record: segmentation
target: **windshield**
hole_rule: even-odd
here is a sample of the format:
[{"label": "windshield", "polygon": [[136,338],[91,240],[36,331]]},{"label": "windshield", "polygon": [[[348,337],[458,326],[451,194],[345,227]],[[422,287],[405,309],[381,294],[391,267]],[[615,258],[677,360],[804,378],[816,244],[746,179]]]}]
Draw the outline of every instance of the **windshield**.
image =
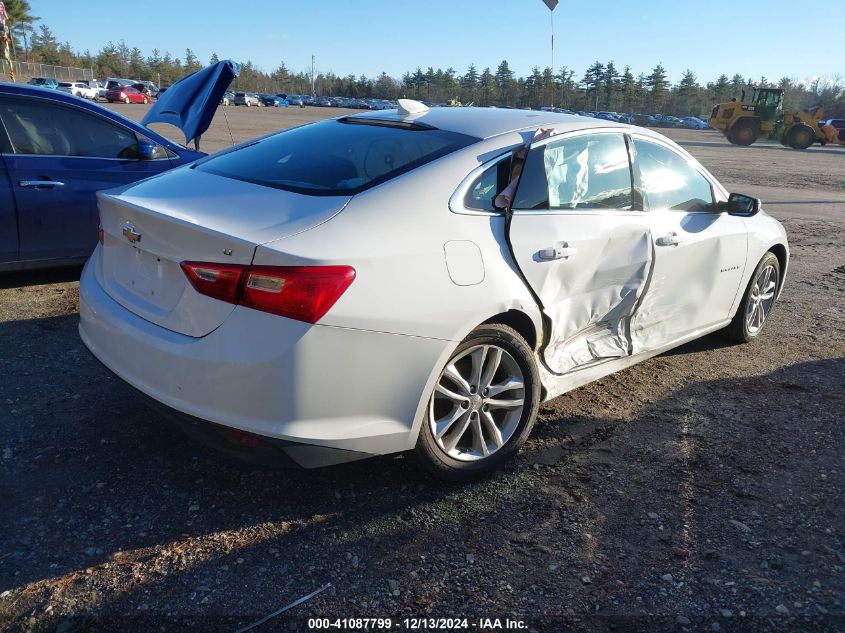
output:
[{"label": "windshield", "polygon": [[476,142],[477,138],[449,131],[328,120],[277,133],[237,150],[213,157],[198,164],[195,168],[210,173],[262,185],[313,195],[352,195]]}]

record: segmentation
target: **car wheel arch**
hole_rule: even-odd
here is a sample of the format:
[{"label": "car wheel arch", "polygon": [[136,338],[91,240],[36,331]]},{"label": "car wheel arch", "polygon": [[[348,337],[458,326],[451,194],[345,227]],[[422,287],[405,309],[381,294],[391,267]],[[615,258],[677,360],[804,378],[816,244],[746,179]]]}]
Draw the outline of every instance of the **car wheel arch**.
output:
[{"label": "car wheel arch", "polygon": [[534,319],[524,311],[513,308],[495,315],[482,322],[482,324],[497,324],[506,325],[512,328],[523,337],[531,349],[536,351],[538,343],[543,338],[538,336],[537,325]]},{"label": "car wheel arch", "polygon": [[773,253],[777,258],[780,265],[781,274],[778,280],[778,297],[782,288],[786,273],[788,264],[788,256],[786,246],[781,243],[775,243],[766,251]]},{"label": "car wheel arch", "polygon": [[[509,304],[497,306],[488,311],[489,317],[477,317],[464,325],[457,334],[449,339],[453,342],[446,346],[438,362],[432,367],[416,412],[409,434],[409,449],[415,445],[428,408],[428,400],[436,382],[448,360],[463,340],[478,327],[487,324],[507,325],[523,337],[535,353],[535,359],[539,368],[540,362],[536,355],[537,346],[542,344],[544,321],[539,307],[528,305],[519,301],[514,301]],[[546,386],[541,380],[541,402],[545,400],[547,392]]]}]

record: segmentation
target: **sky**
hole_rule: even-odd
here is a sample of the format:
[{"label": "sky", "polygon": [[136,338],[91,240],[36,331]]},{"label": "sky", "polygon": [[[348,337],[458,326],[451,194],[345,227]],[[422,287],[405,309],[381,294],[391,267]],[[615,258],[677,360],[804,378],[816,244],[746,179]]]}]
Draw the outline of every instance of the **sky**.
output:
[{"label": "sky", "polygon": [[[489,66],[493,72],[503,58],[519,76],[528,75],[534,66],[550,66],[550,12],[542,0],[239,0],[84,0],[30,0],[33,12],[52,28],[59,41],[68,41],[76,50],[96,52],[111,39],[139,47],[147,56],[154,47],[183,58],[187,46],[206,64],[215,51],[221,59],[248,60],[270,72],[283,61],[292,72],[308,70],[314,53],[318,71],[373,76],[385,72],[395,78],[418,67],[453,68],[461,75],[472,62],[480,71]],[[786,76],[801,80],[845,75],[845,38],[825,33],[815,17],[795,32],[795,0],[739,0],[723,3],[658,0],[593,2],[562,0],[554,12],[555,69],[565,65],[575,70],[578,80],[592,62],[613,60],[618,69],[629,64],[635,74],[648,73],[658,61],[663,64],[674,83],[688,67],[703,84],[723,74],[774,80]]]}]

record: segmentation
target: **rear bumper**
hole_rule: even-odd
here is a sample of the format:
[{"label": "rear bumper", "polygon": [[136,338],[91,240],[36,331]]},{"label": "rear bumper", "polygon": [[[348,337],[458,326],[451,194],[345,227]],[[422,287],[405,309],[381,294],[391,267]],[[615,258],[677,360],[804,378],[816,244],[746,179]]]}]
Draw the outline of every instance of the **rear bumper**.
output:
[{"label": "rear bumper", "polygon": [[[209,422],[271,439],[354,452],[350,458],[403,451],[413,447],[428,395],[438,370],[455,344],[448,341],[302,323],[238,306],[220,327],[202,338],[189,337],[148,322],[113,300],[97,281],[94,270],[97,251],[83,270],[80,286],[80,337],[95,357],[120,378],[158,404],[197,423]],[[312,459],[295,458],[299,464]],[[305,453],[301,448],[287,453]]]},{"label": "rear bumper", "polygon": [[163,417],[177,426],[186,434],[222,453],[240,460],[268,466],[288,468],[316,468],[340,464],[367,458],[370,454],[361,452],[330,448],[260,436],[191,416],[163,404],[129,385],[146,405]]}]

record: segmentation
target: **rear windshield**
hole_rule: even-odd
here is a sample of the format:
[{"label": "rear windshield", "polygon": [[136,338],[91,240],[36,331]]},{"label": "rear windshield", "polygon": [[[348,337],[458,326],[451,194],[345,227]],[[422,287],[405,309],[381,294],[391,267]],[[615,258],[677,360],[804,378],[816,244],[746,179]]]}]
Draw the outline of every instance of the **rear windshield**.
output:
[{"label": "rear windshield", "polygon": [[281,132],[257,141],[238,150],[212,157],[195,165],[199,170],[256,184],[312,195],[353,195],[478,141],[475,137],[437,129],[404,127],[326,120]]}]

